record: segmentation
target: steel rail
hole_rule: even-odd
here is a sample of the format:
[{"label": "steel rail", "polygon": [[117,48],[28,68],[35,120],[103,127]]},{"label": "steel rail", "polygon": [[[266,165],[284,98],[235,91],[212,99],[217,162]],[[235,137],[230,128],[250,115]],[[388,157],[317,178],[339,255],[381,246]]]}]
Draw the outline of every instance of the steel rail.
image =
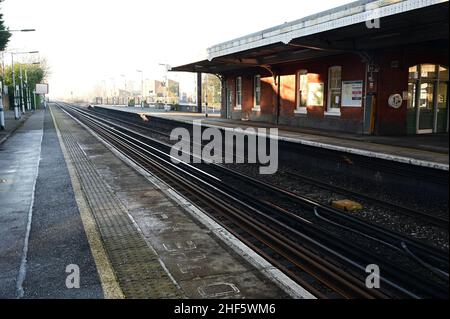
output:
[{"label": "steel rail", "polygon": [[92,116],[91,114],[90,116]]},{"label": "steel rail", "polygon": [[[308,184],[336,193],[362,200],[372,203],[390,211],[399,214],[420,219],[421,220],[426,223],[447,229],[449,228],[449,219],[414,209],[388,201],[382,200],[375,197],[335,185],[330,185],[322,181],[294,172],[289,172],[289,174]],[[139,124],[122,119],[94,110],[92,110],[96,113],[118,122],[141,129],[147,130],[153,133],[161,135],[168,138],[171,135],[151,128],[148,126]],[[360,219],[359,217],[354,216],[352,217]]]}]

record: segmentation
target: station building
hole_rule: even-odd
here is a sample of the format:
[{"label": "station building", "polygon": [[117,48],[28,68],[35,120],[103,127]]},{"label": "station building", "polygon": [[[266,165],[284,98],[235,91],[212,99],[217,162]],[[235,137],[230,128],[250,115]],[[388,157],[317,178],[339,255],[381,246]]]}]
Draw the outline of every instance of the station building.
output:
[{"label": "station building", "polygon": [[[208,49],[208,59],[173,68],[172,71],[180,71],[217,74],[222,82],[222,116],[231,119],[267,122],[282,125],[361,134],[398,135],[448,132],[448,113],[449,74],[448,69],[449,11],[448,0],[362,0],[216,45]],[[201,92],[197,93],[201,101]],[[201,102],[197,108],[201,111]]]}]

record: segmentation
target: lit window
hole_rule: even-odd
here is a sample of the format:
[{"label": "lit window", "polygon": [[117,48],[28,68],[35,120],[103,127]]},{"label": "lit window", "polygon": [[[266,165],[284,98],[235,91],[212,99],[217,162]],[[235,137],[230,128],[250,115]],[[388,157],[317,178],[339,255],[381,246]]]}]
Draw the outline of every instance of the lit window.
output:
[{"label": "lit window", "polygon": [[338,112],[340,108],[341,104],[341,93],[342,87],[341,89],[342,79],[342,66],[334,66],[329,68],[328,77],[328,112]]},{"label": "lit window", "polygon": [[240,109],[242,105],[242,79],[241,77],[237,77],[236,80],[236,108]]},{"label": "lit window", "polygon": [[297,91],[298,89],[297,96],[297,108],[306,108],[307,104],[308,92],[308,76],[306,72],[307,71],[300,71],[298,72],[297,81],[298,81],[297,86]]},{"label": "lit window", "polygon": [[255,109],[258,109],[260,107],[261,97],[261,79],[260,75],[256,75],[254,78],[254,105]]}]

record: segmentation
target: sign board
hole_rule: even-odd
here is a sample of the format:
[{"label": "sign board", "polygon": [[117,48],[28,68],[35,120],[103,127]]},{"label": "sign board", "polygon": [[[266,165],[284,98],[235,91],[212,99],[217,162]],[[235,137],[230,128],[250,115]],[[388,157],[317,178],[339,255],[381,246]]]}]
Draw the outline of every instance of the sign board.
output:
[{"label": "sign board", "polygon": [[363,85],[363,81],[343,81],[342,84],[342,106],[345,107],[362,107]]},{"label": "sign board", "polygon": [[395,109],[397,109],[401,107],[403,100],[401,95],[399,94],[393,94],[389,96],[388,102],[389,106]]},{"label": "sign board", "polygon": [[48,88],[48,84],[36,84],[36,90],[35,88],[36,94],[48,94],[49,92]]}]

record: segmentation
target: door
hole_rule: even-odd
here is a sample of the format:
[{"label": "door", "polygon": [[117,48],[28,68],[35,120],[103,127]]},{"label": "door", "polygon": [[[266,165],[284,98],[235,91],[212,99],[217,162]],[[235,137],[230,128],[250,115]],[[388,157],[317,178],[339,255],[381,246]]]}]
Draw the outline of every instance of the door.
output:
[{"label": "door", "polygon": [[423,64],[409,68],[408,98],[407,115],[407,134],[413,134],[448,132],[448,69],[439,65],[429,64]]},{"label": "door", "polygon": [[439,69],[439,80],[436,98],[437,105],[436,124],[436,132],[441,133],[448,132],[449,110],[449,102],[448,98],[449,92],[449,72],[447,68],[440,66]]},{"label": "door", "polygon": [[418,116],[418,133],[433,133],[434,109],[434,93],[435,83],[431,82],[427,82],[425,83],[420,83],[419,101]]}]

